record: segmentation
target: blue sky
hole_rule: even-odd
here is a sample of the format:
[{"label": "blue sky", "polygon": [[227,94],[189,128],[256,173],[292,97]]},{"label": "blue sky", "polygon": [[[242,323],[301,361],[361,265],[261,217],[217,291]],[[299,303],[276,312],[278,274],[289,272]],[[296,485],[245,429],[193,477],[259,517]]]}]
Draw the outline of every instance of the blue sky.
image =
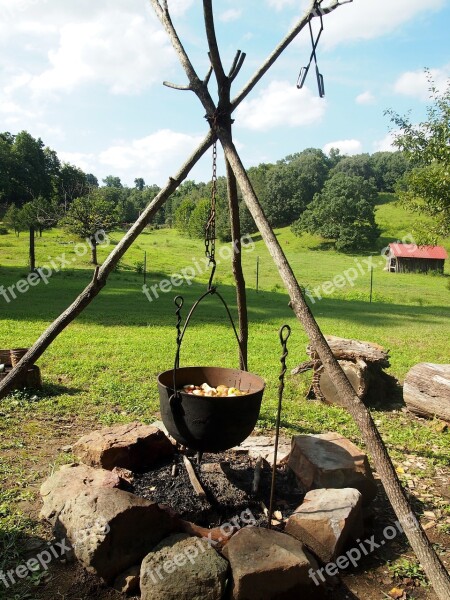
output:
[{"label": "blue sky", "polygon": [[[201,105],[193,93],[172,90],[162,86],[163,79],[186,84],[185,76],[148,0],[0,0],[0,130],[16,133],[24,128],[57,151],[60,158],[98,176],[100,180],[108,174],[119,175],[125,184],[132,185],[135,177],[143,177],[148,184],[164,184],[204,137],[207,127]],[[338,147],[346,154],[390,149],[389,120],[382,112],[389,107],[403,114],[411,108],[413,121],[423,119],[428,98],[424,67],[430,68],[438,86],[443,86],[450,75],[449,31],[450,27],[450,0],[354,0],[324,18],[324,30],[318,49],[319,66],[325,80],[326,98],[319,99],[313,68],[302,91],[295,88],[300,67],[307,64],[310,52],[309,31],[305,29],[236,111],[234,137],[246,166],[277,160],[308,147]],[[217,0],[213,2],[224,65],[230,65],[237,48],[247,53],[247,60],[234,85],[234,96],[299,18],[310,3],[305,0]],[[168,0],[175,25],[199,75],[207,74],[208,61],[200,0]],[[210,177],[210,156],[206,157],[191,171],[191,179],[206,180]]]}]

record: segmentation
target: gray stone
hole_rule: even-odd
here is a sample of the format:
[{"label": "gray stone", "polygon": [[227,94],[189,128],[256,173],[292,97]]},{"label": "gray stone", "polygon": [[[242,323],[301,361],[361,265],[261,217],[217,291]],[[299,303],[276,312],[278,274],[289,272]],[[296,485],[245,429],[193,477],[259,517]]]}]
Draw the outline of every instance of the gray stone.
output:
[{"label": "gray stone", "polygon": [[295,598],[313,600],[325,598],[324,588],[315,585],[310,576],[310,571],[315,572],[318,566],[314,558],[306,553],[302,544],[297,540],[283,533],[271,530],[250,527],[242,529],[234,535],[225,547],[223,552],[230,562],[233,580],[232,593],[232,600],[291,600]]},{"label": "gray stone", "polygon": [[117,576],[129,568],[141,562],[152,548],[176,529],[178,524],[175,519],[155,503],[118,489],[96,488],[82,493],[67,502],[58,517],[55,529],[56,535],[69,541],[73,547],[75,556],[88,571],[99,576],[109,583],[114,581]]},{"label": "gray stone", "polygon": [[171,455],[174,451],[174,446],[163,432],[157,428],[135,422],[127,425],[118,425],[89,433],[78,440],[73,447],[73,452],[77,459],[86,464],[96,467],[102,467],[109,470],[119,467],[135,471],[140,471],[152,465],[161,459]]},{"label": "gray stone", "polygon": [[43,501],[43,507],[40,513],[40,517],[54,523],[57,516],[63,508],[66,502],[89,488],[119,488],[121,483],[119,476],[103,469],[95,469],[86,465],[71,464],[69,465],[64,465],[42,484],[40,491]]},{"label": "gray stone", "polygon": [[292,440],[292,449],[288,464],[306,491],[319,488],[355,488],[361,492],[364,504],[368,504],[375,497],[377,489],[369,464],[367,457],[358,447],[349,440],[337,433],[332,432],[323,434],[294,436]]},{"label": "gray stone", "polygon": [[[260,456],[269,463],[270,466],[273,466],[274,456],[274,452],[275,436],[249,436],[238,446],[231,450],[236,452],[248,454],[252,458],[256,459]],[[288,438],[280,436],[277,454],[277,464],[280,465],[287,462],[291,449],[291,444]]]},{"label": "gray stone", "polygon": [[224,593],[228,569],[228,562],[218,555],[206,540],[182,534],[176,534],[162,541],[144,560],[141,567],[141,600],[221,600]]},{"label": "gray stone", "polygon": [[351,538],[355,540],[363,535],[362,508],[362,496],[358,490],[351,488],[343,488],[341,489],[323,489],[313,490],[307,493],[302,504],[287,521],[285,532],[301,541],[325,563],[332,562],[341,552],[347,541]]}]

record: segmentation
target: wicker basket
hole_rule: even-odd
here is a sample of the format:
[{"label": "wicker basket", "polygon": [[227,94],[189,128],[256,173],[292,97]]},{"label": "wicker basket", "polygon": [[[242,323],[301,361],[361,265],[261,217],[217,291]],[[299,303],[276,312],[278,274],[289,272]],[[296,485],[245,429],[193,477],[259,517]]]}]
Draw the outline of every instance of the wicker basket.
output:
[{"label": "wicker basket", "polygon": [[10,350],[8,349],[9,350],[0,349],[0,364],[5,364],[3,365],[7,366],[11,365],[11,361]]},{"label": "wicker basket", "polygon": [[10,350],[11,364],[14,368],[15,367],[28,350],[28,348],[18,348]]}]

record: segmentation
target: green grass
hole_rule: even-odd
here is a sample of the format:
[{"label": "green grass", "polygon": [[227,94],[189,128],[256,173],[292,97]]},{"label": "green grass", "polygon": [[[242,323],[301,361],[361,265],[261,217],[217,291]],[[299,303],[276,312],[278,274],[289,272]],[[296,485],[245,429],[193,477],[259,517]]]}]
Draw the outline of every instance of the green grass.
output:
[{"label": "green grass", "polygon": [[[129,251],[101,294],[55,341],[38,361],[46,387],[36,396],[17,393],[0,404],[0,449],[2,456],[0,475],[6,484],[0,492],[0,552],[10,564],[24,535],[32,535],[38,526],[20,509],[31,489],[36,493],[36,483],[48,473],[48,463],[33,468],[43,451],[46,438],[54,441],[56,434],[70,438],[70,424],[75,423],[80,429],[136,419],[151,423],[158,411],[156,375],[173,366],[176,333],[173,297],[180,292],[186,300],[184,312],[205,289],[209,274],[205,271],[194,280],[149,302],[142,292],[142,276],[135,271],[147,251],[148,285],[155,285],[168,276],[196,263],[203,264],[204,242],[185,238],[172,230],[145,231]],[[363,266],[368,254],[348,255],[338,254],[316,236],[294,237],[288,228],[275,232],[301,285],[309,290],[322,289],[323,300],[311,302],[312,310],[324,333],[376,342],[391,350],[391,373],[401,379],[416,362],[448,362],[449,315],[449,264],[444,276],[391,274],[383,271],[384,260],[378,253],[383,245],[408,233],[409,216],[385,198],[376,211],[384,233],[379,248],[374,248],[374,302],[369,303],[370,272],[363,273],[353,283],[325,295],[321,285],[345,271]],[[288,360],[289,370],[305,359],[306,336],[288,306],[289,299],[263,242],[255,235],[255,247],[244,252],[250,324],[249,369],[268,381],[258,426],[262,430],[274,428],[280,353],[278,330],[285,322],[292,326]],[[37,262],[42,266],[63,255],[72,263],[65,269],[8,303],[0,296],[0,348],[30,346],[90,280],[93,270],[87,259],[76,257],[73,246],[78,242],[55,228],[36,241]],[[181,364],[214,364],[231,367],[237,365],[237,348],[225,314],[217,300],[211,297],[199,308],[186,335],[182,350]],[[289,433],[337,430],[362,445],[360,433],[342,408],[321,406],[303,399],[309,384],[308,375],[288,378],[283,409],[283,428]],[[431,468],[448,463],[449,433],[439,433],[402,413],[373,411],[382,434],[394,458],[400,459],[406,451],[428,457]],[[0,236],[0,285],[10,286],[27,275],[27,238],[23,233],[18,239],[12,233]],[[221,292],[235,314],[235,292],[229,258],[218,265],[217,278]],[[260,291],[255,293],[256,257],[260,260]],[[112,247],[99,249],[99,261],[105,258]],[[117,243],[123,232],[111,234],[112,244]],[[66,456],[55,456],[53,460],[71,460]]]}]

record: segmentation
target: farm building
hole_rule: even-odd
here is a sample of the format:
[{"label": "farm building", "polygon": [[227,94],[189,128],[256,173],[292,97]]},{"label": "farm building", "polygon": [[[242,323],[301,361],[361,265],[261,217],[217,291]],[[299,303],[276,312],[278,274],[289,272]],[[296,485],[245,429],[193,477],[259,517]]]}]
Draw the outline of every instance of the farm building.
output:
[{"label": "farm building", "polygon": [[440,246],[418,246],[414,244],[391,243],[386,251],[387,261],[387,265],[386,269],[390,272],[402,273],[435,271],[443,273],[444,269],[444,263],[448,256],[446,250]]}]

